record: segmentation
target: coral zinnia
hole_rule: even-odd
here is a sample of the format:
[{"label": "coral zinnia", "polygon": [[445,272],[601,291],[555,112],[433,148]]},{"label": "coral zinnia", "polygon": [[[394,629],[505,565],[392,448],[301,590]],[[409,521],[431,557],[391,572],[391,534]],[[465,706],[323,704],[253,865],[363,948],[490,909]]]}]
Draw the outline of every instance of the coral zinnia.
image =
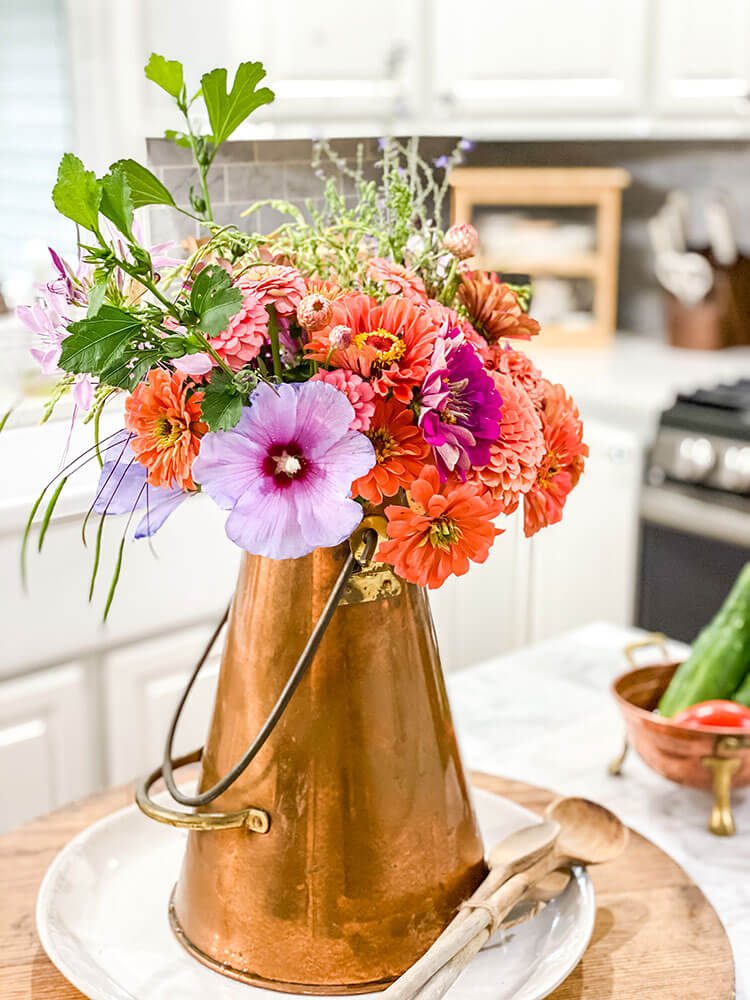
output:
[{"label": "coral zinnia", "polygon": [[472,271],[463,274],[457,295],[467,311],[471,322],[490,344],[504,337],[509,337],[529,340],[538,333],[540,328],[538,322],[523,312],[516,294],[509,286],[501,282],[495,273]]},{"label": "coral zinnia", "polygon": [[487,367],[494,371],[509,375],[515,383],[525,390],[535,406],[540,407],[544,397],[544,392],[541,373],[528,356],[521,351],[513,348],[506,344],[489,344],[484,355]]},{"label": "coral zinnia", "polygon": [[185,490],[195,489],[191,469],[200,447],[200,440],[207,430],[207,425],[201,421],[201,402],[204,395],[202,391],[189,392],[185,374],[168,372],[154,368],[148,375],[148,381],[139,383],[125,403],[125,426],[134,434],[130,444],[138,461],[148,469],[148,484],[160,487],[169,487],[176,485]]},{"label": "coral zinnia", "polygon": [[[390,296],[381,305],[365,294],[356,292],[344,296],[333,302],[333,314],[330,327],[322,331],[304,348],[311,359],[325,362],[333,367],[353,370],[370,381],[378,394],[384,396],[391,390],[396,398],[405,403],[409,402],[414,387],[421,384],[427,372],[439,323],[420,307],[401,296]],[[331,330],[343,325],[351,330],[351,342],[345,347],[332,348],[329,338]]]},{"label": "coral zinnia", "polygon": [[475,348],[466,341],[461,331],[455,327],[437,338],[430,369],[421,390],[421,410],[419,421],[426,441],[433,446],[437,466],[442,480],[447,479],[449,472],[454,471],[463,480],[471,467],[485,465],[490,459],[490,447],[499,434],[501,399]]},{"label": "coral zinnia", "polygon": [[352,479],[365,473],[374,463],[373,447],[363,434],[348,430],[354,413],[345,395],[328,384],[307,382],[273,386],[263,383],[255,390],[237,425],[232,430],[207,433],[194,472],[202,487],[220,506],[230,510],[225,529],[229,538],[245,551],[277,559],[301,557],[318,547],[330,547],[345,540],[362,519],[362,507],[349,496]]},{"label": "coral zinnia", "polygon": [[496,371],[493,375],[496,387],[502,399],[502,416],[498,439],[491,445],[489,462],[483,467],[472,471],[472,478],[487,487],[495,498],[501,501],[503,513],[510,514],[517,508],[520,496],[531,489],[536,479],[538,469],[545,454],[545,444],[540,417],[526,391],[507,374]]},{"label": "coral zinnia", "polygon": [[480,563],[485,561],[495,538],[500,532],[491,521],[500,512],[500,504],[489,496],[479,484],[449,481],[441,485],[436,468],[427,467],[412,485],[410,492],[410,507],[388,506],[385,511],[388,521],[388,540],[379,546],[378,558],[391,563],[398,574],[409,582],[435,589],[451,574],[461,575],[467,572],[471,561]]},{"label": "coral zinnia", "polygon": [[259,296],[253,291],[243,287],[243,298],[240,310],[231,317],[225,330],[208,341],[212,347],[230,366],[233,370],[239,370],[259,354],[267,335],[268,321],[268,314],[264,305]]},{"label": "coral zinnia", "polygon": [[379,503],[385,498],[393,497],[401,487],[408,487],[419,475],[431,452],[414,420],[411,411],[395,399],[385,400],[378,398],[376,402],[375,410],[366,433],[374,447],[376,463],[367,474],[352,484],[352,492],[375,504]]},{"label": "coral zinnia", "polygon": [[535,483],[524,499],[524,528],[526,536],[530,537],[543,527],[560,521],[567,496],[577,484],[583,471],[585,457],[589,454],[588,446],[581,441],[583,430],[577,407],[561,385],[554,385],[543,379],[544,400],[540,411],[546,451],[538,470]]},{"label": "coral zinnia", "polygon": [[367,267],[367,277],[376,284],[382,285],[388,295],[401,294],[406,297],[423,303],[427,297],[424,283],[414,272],[395,262],[382,258],[375,257],[369,260]]}]

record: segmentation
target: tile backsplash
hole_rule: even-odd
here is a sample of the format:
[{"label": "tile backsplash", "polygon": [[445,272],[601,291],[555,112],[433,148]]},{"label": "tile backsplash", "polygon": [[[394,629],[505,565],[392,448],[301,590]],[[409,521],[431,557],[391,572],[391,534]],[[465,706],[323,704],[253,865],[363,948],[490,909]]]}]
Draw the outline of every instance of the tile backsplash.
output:
[{"label": "tile backsplash", "polygon": [[[622,166],[632,174],[632,185],[624,192],[618,324],[624,330],[655,337],[663,336],[662,296],[654,278],[645,222],[661,205],[669,190],[678,186],[694,197],[694,239],[699,243],[705,240],[701,201],[705,194],[719,190],[728,193],[736,211],[736,228],[742,244],[743,234],[750,231],[750,144],[738,142],[590,141],[585,143],[569,142],[478,142],[465,161],[469,166]],[[307,140],[230,141],[222,148],[211,171],[210,192],[217,222],[270,232],[285,218],[269,205],[262,208],[256,217],[241,219],[241,212],[253,201],[269,198],[290,200],[301,207],[308,197],[320,204],[322,185],[311,166],[312,142]],[[187,204],[190,185],[197,183],[188,152],[160,139],[148,140],[149,164],[183,204]],[[194,223],[165,208],[152,211],[152,235],[155,241],[183,238],[197,233]],[[336,152],[352,160],[362,144],[365,164],[374,164],[378,156],[377,139],[332,141]],[[421,147],[428,160],[452,149],[453,139],[424,139]]]}]

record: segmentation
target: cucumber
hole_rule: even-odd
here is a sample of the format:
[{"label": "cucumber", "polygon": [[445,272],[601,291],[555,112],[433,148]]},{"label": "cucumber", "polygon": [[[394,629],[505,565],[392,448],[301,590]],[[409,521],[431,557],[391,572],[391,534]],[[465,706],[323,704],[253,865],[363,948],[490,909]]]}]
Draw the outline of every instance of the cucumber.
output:
[{"label": "cucumber", "polygon": [[719,611],[711,622],[702,630],[692,647],[689,657],[677,670],[657,708],[662,715],[671,716],[697,703],[715,699],[731,699],[742,683],[750,664],[750,563],[746,563]]},{"label": "cucumber", "polygon": [[750,708],[750,673],[748,673],[740,686],[733,696],[732,700],[749,708]]}]

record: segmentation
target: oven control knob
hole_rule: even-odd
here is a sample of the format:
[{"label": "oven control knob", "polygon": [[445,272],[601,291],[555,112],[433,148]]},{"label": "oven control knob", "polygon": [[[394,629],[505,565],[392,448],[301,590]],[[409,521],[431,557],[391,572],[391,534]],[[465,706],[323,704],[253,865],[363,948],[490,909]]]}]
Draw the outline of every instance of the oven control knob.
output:
[{"label": "oven control knob", "polygon": [[680,440],[675,459],[675,477],[685,482],[700,482],[705,480],[716,464],[716,451],[711,441],[705,437],[693,437],[685,436]]},{"label": "oven control knob", "polygon": [[729,491],[737,493],[750,493],[750,445],[730,445],[725,448],[716,471],[715,479],[718,486]]}]

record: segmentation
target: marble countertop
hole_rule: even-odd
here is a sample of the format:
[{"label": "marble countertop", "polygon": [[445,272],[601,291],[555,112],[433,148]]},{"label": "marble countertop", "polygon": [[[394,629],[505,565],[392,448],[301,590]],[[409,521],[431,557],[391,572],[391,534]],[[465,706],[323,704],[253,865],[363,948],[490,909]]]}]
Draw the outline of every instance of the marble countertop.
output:
[{"label": "marble countertop", "polygon": [[[621,750],[624,728],[608,687],[612,679],[626,668],[621,650],[638,632],[598,622],[449,676],[448,685],[466,766],[531,783],[570,795],[583,795],[610,807],[629,825],[669,853],[698,884],[717,911],[730,937],[735,954],[738,1000],[750,999],[750,789],[741,789],[732,795],[738,833],[732,838],[717,838],[705,829],[711,800],[709,793],[678,786],[655,774],[631,751],[621,777],[610,777],[606,765]],[[674,644],[679,656],[685,649]]]}]

